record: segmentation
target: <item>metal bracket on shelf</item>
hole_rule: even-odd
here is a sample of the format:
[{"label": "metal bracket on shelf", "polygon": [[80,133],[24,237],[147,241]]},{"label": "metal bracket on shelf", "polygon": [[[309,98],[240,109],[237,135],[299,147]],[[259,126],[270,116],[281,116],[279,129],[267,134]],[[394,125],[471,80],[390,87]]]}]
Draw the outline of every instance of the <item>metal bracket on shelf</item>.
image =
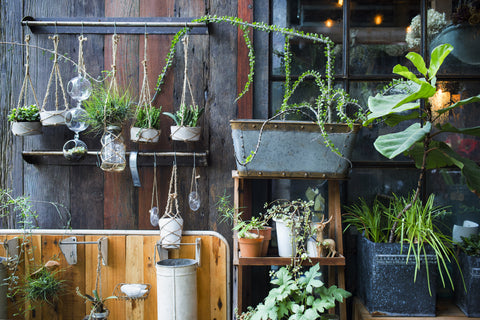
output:
[{"label": "metal bracket on shelf", "polygon": [[101,253],[103,266],[104,265],[105,267],[108,263],[108,237],[103,237],[95,241],[77,241],[76,237],[69,237],[64,240],[60,241],[59,244],[61,250],[66,259],[67,263],[70,265],[77,263],[77,244],[97,244]]},{"label": "metal bracket on shelf", "polygon": [[141,187],[141,184],[138,171],[137,164],[137,160],[138,152],[134,151],[132,151],[131,153],[130,151],[129,161],[129,165],[131,172],[132,179],[134,187]]},{"label": "metal bracket on shelf", "polygon": [[17,237],[1,242],[0,243],[1,244],[3,245],[7,255],[7,257],[18,258],[19,252],[19,244],[18,237]]},{"label": "metal bracket on shelf", "polygon": [[[195,243],[180,243],[180,245],[195,245],[195,260],[200,268],[201,264],[201,238],[196,238]],[[154,253],[154,261],[156,261],[156,257],[157,251],[159,256],[160,261],[168,258],[168,250],[162,247],[161,240],[158,240],[155,246],[156,248],[155,252]]]}]

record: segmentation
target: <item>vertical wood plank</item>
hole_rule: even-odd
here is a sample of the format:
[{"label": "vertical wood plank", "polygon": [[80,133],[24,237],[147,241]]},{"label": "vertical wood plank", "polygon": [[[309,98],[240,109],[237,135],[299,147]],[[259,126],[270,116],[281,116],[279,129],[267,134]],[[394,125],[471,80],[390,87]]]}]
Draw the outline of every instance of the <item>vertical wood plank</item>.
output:
[{"label": "vertical wood plank", "polygon": [[228,319],[227,310],[228,301],[227,300],[226,283],[230,280],[226,278],[227,272],[227,266],[226,262],[229,258],[227,255],[226,246],[221,239],[214,237],[210,237],[206,239],[212,243],[211,250],[208,255],[210,268],[210,274],[209,278],[210,282],[210,319]]},{"label": "vertical wood plank", "polygon": [[[237,65],[237,93],[243,92],[244,86],[248,79],[249,68],[248,51],[243,38],[243,31],[238,30],[237,45],[237,54],[238,58]],[[243,98],[238,101],[238,117],[246,119],[252,118],[253,114],[253,91],[251,87],[250,90],[245,94]],[[248,22],[253,22],[253,0],[249,0],[245,1],[238,1],[238,17]],[[250,37],[252,38],[252,33],[250,33]]]},{"label": "vertical wood plank", "polygon": [[[135,283],[142,284],[144,283],[143,272],[138,272],[143,270],[143,264],[144,260],[143,253],[144,253],[143,246],[143,236],[127,236],[126,241],[125,273],[125,283]],[[144,304],[144,300],[134,300],[128,301],[125,302],[125,309],[126,319],[144,319],[145,313]]]},{"label": "vertical wood plank", "polygon": [[144,308],[146,312],[144,314],[144,320],[157,320],[157,294],[156,266],[156,261],[154,261],[154,253],[156,242],[160,238],[155,236],[144,236],[143,239],[143,275],[144,283],[151,285],[151,290],[148,298],[144,302]]},{"label": "vertical wood plank", "polygon": [[[108,266],[103,266],[102,273],[102,293],[104,297],[112,295],[115,287],[119,283],[124,283],[126,274],[125,270],[126,252],[126,236],[108,236]],[[108,300],[107,307],[111,310],[109,318],[121,320],[126,319],[124,301],[120,300]]]}]

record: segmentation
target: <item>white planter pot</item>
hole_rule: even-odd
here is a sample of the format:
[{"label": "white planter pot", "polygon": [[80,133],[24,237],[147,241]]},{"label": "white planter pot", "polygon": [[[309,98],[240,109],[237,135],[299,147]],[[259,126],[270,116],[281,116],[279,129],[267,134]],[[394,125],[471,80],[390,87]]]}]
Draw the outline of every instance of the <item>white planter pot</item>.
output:
[{"label": "white planter pot", "polygon": [[452,235],[452,239],[454,243],[459,243],[463,242],[461,237],[469,238],[471,235],[478,234],[479,230],[479,225],[472,221],[466,220],[463,222],[463,226],[458,225],[454,225],[453,228]]},{"label": "white planter pot", "polygon": [[183,218],[160,218],[159,223],[160,235],[162,247],[168,249],[178,249],[180,245],[182,233],[183,225]]},{"label": "white planter pot", "polygon": [[64,110],[60,111],[44,111],[40,112],[40,116],[41,122],[43,126],[48,126],[65,125],[65,114],[68,110]]},{"label": "white planter pot", "polygon": [[161,131],[156,129],[148,128],[131,127],[130,132],[130,136],[131,140],[135,142],[146,143],[157,143],[159,140],[159,136],[160,138]]},{"label": "white planter pot", "polygon": [[42,125],[40,121],[36,121],[38,122],[12,122],[11,129],[13,134],[17,136],[27,136],[41,134],[42,132]]},{"label": "white planter pot", "polygon": [[201,127],[195,127],[175,126],[171,126],[171,136],[172,140],[178,141],[182,141],[186,142],[191,141],[198,141],[200,140],[201,132]]},{"label": "white planter pot", "polygon": [[274,219],[276,226],[277,242],[278,248],[278,252],[280,257],[290,257],[294,256],[296,252],[291,230],[285,223],[285,222],[279,219]]},{"label": "white planter pot", "polygon": [[313,238],[312,237],[308,239],[307,244],[307,251],[308,257],[313,258],[319,257],[318,252],[317,241]]}]

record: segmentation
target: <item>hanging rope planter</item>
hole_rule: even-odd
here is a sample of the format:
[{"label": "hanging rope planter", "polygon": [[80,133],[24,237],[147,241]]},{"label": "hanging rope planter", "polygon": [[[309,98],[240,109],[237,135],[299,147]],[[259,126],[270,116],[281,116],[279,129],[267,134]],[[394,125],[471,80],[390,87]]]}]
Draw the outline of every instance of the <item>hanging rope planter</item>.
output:
[{"label": "hanging rope planter", "polygon": [[161,105],[158,109],[154,107],[151,102],[151,96],[148,79],[147,56],[147,44],[148,36],[145,32],[144,39],[144,59],[142,62],[144,74],[139,101],[135,114],[135,120],[133,125],[130,130],[130,136],[132,141],[142,143],[154,143],[158,142],[161,133],[160,128]]},{"label": "hanging rope planter", "polygon": [[[53,36],[48,38],[53,41],[54,47],[54,56],[53,65],[47,85],[46,93],[44,98],[40,112],[40,116],[41,120],[43,126],[65,125],[65,112],[69,109],[67,101],[66,94],[63,83],[58,62],[58,48],[59,38],[57,34]],[[48,112],[46,108],[51,86],[54,79],[55,85],[55,110],[48,110]],[[59,109],[59,87],[60,87],[64,105],[63,109]]]},{"label": "hanging rope planter", "polygon": [[107,113],[111,113],[110,107],[116,108],[119,106],[111,106],[116,102],[110,99],[111,95],[119,95],[117,79],[116,60],[117,49],[119,37],[116,33],[112,37],[112,79],[106,94],[103,112],[104,116],[103,120],[104,130],[101,140],[102,147],[100,156],[101,158],[101,163],[100,168],[105,171],[116,172],[123,171],[126,166],[126,158],[125,153],[126,149],[121,132],[122,130],[121,123],[107,123]]},{"label": "hanging rope planter", "polygon": [[[25,39],[26,47],[25,74],[18,100],[17,108],[11,110],[8,118],[12,123],[11,129],[14,135],[21,136],[26,136],[40,134],[42,133],[42,128],[40,120],[38,105],[38,101],[32,82],[30,75],[30,62],[29,47],[30,35],[26,35]],[[31,90],[36,104],[27,105],[28,97],[28,86]]]},{"label": "hanging rope planter", "polygon": [[[189,78],[188,77],[188,52],[189,38],[187,34],[182,40],[184,47],[184,79],[180,107],[176,114],[166,113],[165,114],[173,119],[176,125],[171,126],[171,140],[188,142],[200,140],[201,132],[201,127],[197,126],[198,118],[202,115],[204,108],[200,109],[195,102]],[[186,101],[186,97],[187,85],[191,98],[192,105],[187,106]]]},{"label": "hanging rope planter", "polygon": [[172,173],[170,181],[169,191],[165,213],[159,221],[160,235],[162,247],[168,249],[175,249],[179,248],[181,240],[183,225],[183,220],[180,215],[178,204],[177,193],[177,166],[175,162],[172,169]]}]

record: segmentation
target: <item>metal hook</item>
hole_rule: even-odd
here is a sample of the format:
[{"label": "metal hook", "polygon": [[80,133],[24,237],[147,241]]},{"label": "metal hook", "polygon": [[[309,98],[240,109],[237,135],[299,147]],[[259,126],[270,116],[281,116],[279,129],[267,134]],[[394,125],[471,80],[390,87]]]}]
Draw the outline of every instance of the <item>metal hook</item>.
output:
[{"label": "metal hook", "polygon": [[174,151],[174,161],[173,165],[176,165],[177,161],[176,156],[176,151]]},{"label": "metal hook", "polygon": [[156,155],[155,151],[153,155],[154,155],[154,168],[158,167],[157,166]]},{"label": "metal hook", "polygon": [[84,34],[84,21],[81,21],[81,36],[85,35]]},{"label": "metal hook", "polygon": [[55,35],[59,34],[58,33],[57,26],[57,22],[56,20],[54,24],[55,30]]},{"label": "metal hook", "polygon": [[96,153],[97,159],[97,160],[96,164],[99,169],[101,166],[101,160],[99,154],[99,152]]},{"label": "metal hook", "polygon": [[117,32],[117,28],[116,21],[114,21],[114,33],[116,36]]},{"label": "metal hook", "polygon": [[145,30],[144,33],[145,31],[145,36],[147,36],[147,24],[145,21]]},{"label": "metal hook", "polygon": [[193,163],[193,167],[195,171],[196,167],[196,154],[194,151],[193,156],[193,161],[194,159]]}]

